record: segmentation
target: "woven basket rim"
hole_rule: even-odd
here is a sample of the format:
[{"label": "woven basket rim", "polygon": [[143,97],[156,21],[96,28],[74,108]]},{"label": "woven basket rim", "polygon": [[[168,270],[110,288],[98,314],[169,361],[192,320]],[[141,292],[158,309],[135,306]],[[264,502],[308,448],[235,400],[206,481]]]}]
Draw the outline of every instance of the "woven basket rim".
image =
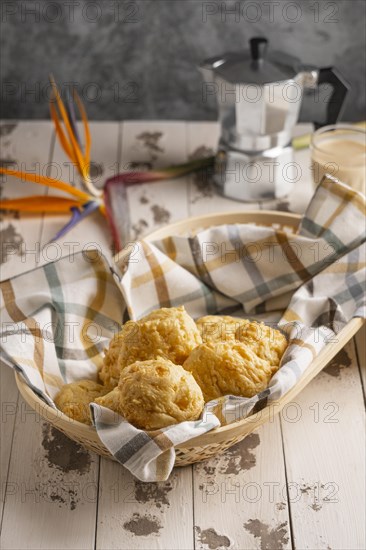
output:
[{"label": "woven basket rim", "polygon": [[[366,321],[355,316],[339,333],[337,341],[328,343],[322,350],[298,382],[280,399],[271,403],[259,411],[259,418],[248,417],[214,429],[176,446],[177,450],[194,446],[204,446],[226,440],[235,434],[242,433],[249,434],[262,424],[268,421],[274,414],[278,414],[283,408],[287,404],[299,394],[304,387],[314,378],[357,332]],[[74,431],[82,438],[95,440],[99,438],[95,427],[84,424],[70,418],[59,410],[53,408],[43,401],[26,383],[22,375],[15,370],[15,377],[18,388],[23,397],[33,409],[40,413],[42,417],[61,429],[66,433]]]},{"label": "woven basket rim", "polygon": [[[144,240],[150,241],[161,238],[169,233],[180,230],[188,226],[195,228],[207,228],[211,226],[210,222],[218,221],[215,225],[221,225],[225,223],[225,219],[232,219],[231,223],[254,223],[265,226],[276,224],[287,225],[297,227],[302,218],[301,214],[288,212],[265,210],[254,210],[243,211],[228,211],[192,217],[169,224],[150,233],[143,237]],[[119,252],[113,256],[113,260],[117,264],[125,259],[130,252],[130,249]],[[246,218],[251,221],[245,221]],[[239,220],[243,217],[243,221]],[[235,222],[235,217],[238,220]],[[267,223],[262,222],[267,221]]]},{"label": "woven basket rim", "polygon": [[[157,239],[167,235],[172,232],[189,227],[200,228],[209,227],[211,222],[217,221],[216,225],[220,225],[229,219],[234,223],[245,223],[245,218],[259,225],[267,225],[279,224],[296,228],[302,217],[298,214],[263,210],[251,210],[241,212],[233,211],[194,217],[168,225],[149,234],[143,239],[150,240]],[[99,440],[95,427],[84,424],[70,418],[60,411],[48,405],[27,385],[21,374],[15,371],[16,383],[21,394],[32,408],[42,412],[41,416],[55,425],[60,427],[65,433],[78,432],[80,438]],[[295,386],[277,402],[271,402],[277,413],[306,386],[309,382],[345,344],[357,331],[364,322],[360,319],[354,317],[338,335],[338,342],[328,344],[317,357],[310,368]],[[270,407],[266,406],[262,411],[262,417],[253,422],[251,416],[214,429],[204,434],[193,438],[177,446],[177,449],[190,447],[194,445],[204,446],[229,439],[232,435],[243,432],[249,433],[268,420]],[[123,261],[126,257],[126,250],[115,255],[113,259],[117,263]]]}]

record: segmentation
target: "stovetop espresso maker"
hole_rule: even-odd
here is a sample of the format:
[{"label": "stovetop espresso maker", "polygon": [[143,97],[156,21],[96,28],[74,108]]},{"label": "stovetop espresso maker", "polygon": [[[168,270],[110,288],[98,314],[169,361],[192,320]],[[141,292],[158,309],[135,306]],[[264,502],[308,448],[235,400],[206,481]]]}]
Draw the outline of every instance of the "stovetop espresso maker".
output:
[{"label": "stovetop espresso maker", "polygon": [[221,135],[218,152],[216,156],[215,181],[221,193],[227,197],[243,201],[255,201],[283,197],[289,193],[294,183],[300,179],[299,168],[294,162],[291,142],[293,127],[297,124],[304,88],[315,88],[321,84],[326,83],[331,85],[332,92],[328,100],[326,122],[319,124],[315,123],[316,127],[335,123],[339,118],[349,86],[334,68],[319,69],[306,67],[296,58],[281,52],[268,52],[268,40],[264,38],[251,38],[249,51],[240,53],[229,53],[205,60],[200,67],[205,79],[203,94],[204,98],[214,94],[217,99],[221,129]]}]

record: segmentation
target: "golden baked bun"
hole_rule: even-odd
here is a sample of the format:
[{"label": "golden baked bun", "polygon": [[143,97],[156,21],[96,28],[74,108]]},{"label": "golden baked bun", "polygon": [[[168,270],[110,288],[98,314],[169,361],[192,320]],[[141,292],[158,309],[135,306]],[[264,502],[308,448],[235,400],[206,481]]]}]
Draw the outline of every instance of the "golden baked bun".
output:
[{"label": "golden baked bun", "polygon": [[164,308],[154,311],[137,322],[129,321],[122,327],[121,350],[119,356],[119,366],[120,370],[137,361],[143,361],[163,357],[178,365],[182,365],[192,350],[202,342],[198,328],[192,318],[186,313],[185,308],[183,306],[172,308]]},{"label": "golden baked bun", "polygon": [[113,390],[103,396],[95,398],[95,402],[107,408],[108,408],[121,415],[123,415],[120,405],[120,391],[117,385]]},{"label": "golden baked bun", "polygon": [[248,320],[235,318],[230,316],[208,315],[197,319],[196,324],[200,332],[203,343],[209,342],[226,341],[234,341],[236,337],[236,333],[241,326],[249,322]]},{"label": "golden baked bun", "polygon": [[80,422],[91,425],[91,421],[89,405],[92,402],[98,397],[103,395],[108,392],[109,389],[91,380],[81,380],[63,386],[57,395],[54,401],[58,409],[71,418]]},{"label": "golden baked bun", "polygon": [[273,375],[278,370],[282,356],[288,345],[286,337],[278,330],[268,326],[263,323],[251,322],[239,327],[236,333],[236,339],[245,344],[252,349],[255,354],[262,359],[267,361],[270,363]]},{"label": "golden baked bun", "polygon": [[105,353],[103,364],[99,372],[99,377],[103,384],[107,386],[111,389],[118,385],[119,378],[120,374],[120,367],[118,361],[119,356],[121,348],[123,337],[123,332],[121,331],[116,333],[110,342],[109,346]]},{"label": "golden baked bun", "polygon": [[183,366],[186,370],[192,373],[203,393],[205,402],[227,395],[251,397],[265,389],[268,385],[272,375],[271,367],[268,362],[258,357],[249,347],[238,341],[230,342],[209,342],[201,345],[194,350],[185,362]]},{"label": "golden baked bun", "polygon": [[97,403],[110,408],[121,415],[132,424],[138,428],[148,430],[158,429],[185,421],[198,419],[202,411],[204,404],[202,392],[192,375],[180,366],[162,358],[137,362],[125,368],[121,374],[118,388],[101,398],[96,399]]}]

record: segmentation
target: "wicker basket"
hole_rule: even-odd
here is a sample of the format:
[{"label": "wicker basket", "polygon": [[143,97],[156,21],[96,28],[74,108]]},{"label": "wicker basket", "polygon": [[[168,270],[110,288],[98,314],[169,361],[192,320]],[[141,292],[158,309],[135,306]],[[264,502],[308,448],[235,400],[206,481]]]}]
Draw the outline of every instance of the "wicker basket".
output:
[{"label": "wicker basket", "polygon": [[[337,342],[330,343],[324,348],[298,383],[283,397],[277,402],[254,415],[226,426],[217,428],[205,434],[190,440],[176,447],[176,466],[181,466],[205,460],[224,451],[247,436],[262,424],[271,419],[274,413],[278,413],[287,403],[291,402],[302,389],[320,372],[335,355],[347,343],[363,324],[362,319],[354,318],[342,330],[338,335]],[[158,230],[146,237],[149,240],[161,239],[171,235],[193,234],[198,231],[212,226],[231,223],[254,223],[258,225],[271,226],[293,234],[296,230],[300,220],[300,216],[293,214],[264,211],[251,211],[242,213],[235,212],[210,215],[189,219],[170,225]],[[16,373],[16,383],[21,394],[27,403],[44,419],[71,438],[88,449],[102,456],[113,459],[113,457],[100,440],[95,429],[73,420],[62,413],[45,404],[27,385],[21,376]],[[122,267],[126,258],[126,253],[122,252],[115,257],[116,264]]]}]

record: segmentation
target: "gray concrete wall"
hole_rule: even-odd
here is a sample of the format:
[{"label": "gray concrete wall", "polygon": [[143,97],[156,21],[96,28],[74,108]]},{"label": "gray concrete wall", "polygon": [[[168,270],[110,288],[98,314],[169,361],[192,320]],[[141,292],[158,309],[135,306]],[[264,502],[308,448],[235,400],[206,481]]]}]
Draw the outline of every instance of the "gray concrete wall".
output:
[{"label": "gray concrete wall", "polygon": [[[85,102],[90,119],[216,119],[215,101],[203,101],[201,76],[196,67],[202,59],[225,51],[246,48],[248,39],[257,35],[265,35],[274,47],[300,57],[304,62],[319,66],[335,65],[352,84],[342,120],[365,120],[365,0],[308,1],[266,0],[246,1],[158,0],[107,1],[69,0],[9,1],[1,0],[1,93],[3,118],[48,118],[48,73],[52,72],[63,91],[74,81]],[[301,120],[313,120],[325,106],[310,95],[304,99]]]}]

